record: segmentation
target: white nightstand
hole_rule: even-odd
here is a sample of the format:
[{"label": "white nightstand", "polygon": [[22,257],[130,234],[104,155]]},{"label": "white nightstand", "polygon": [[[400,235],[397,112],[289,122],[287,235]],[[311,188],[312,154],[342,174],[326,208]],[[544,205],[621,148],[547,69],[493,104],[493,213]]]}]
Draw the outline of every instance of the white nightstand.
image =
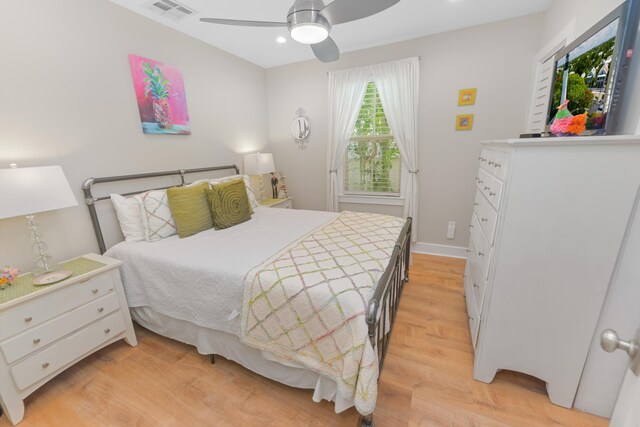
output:
[{"label": "white nightstand", "polygon": [[83,358],[119,339],[124,339],[131,347],[138,344],[133,328],[119,272],[120,261],[94,254],[88,254],[62,264],[62,269],[73,271],[73,275],[66,280],[47,286],[33,286],[30,274],[21,275],[11,287],[0,291],[0,402],[7,417],[14,425],[20,422],[24,415],[23,399],[61,372]]},{"label": "white nightstand", "polygon": [[293,197],[286,198],[279,198],[277,199],[269,198],[258,201],[261,206],[268,207],[278,208],[293,209],[293,201],[292,203]]}]

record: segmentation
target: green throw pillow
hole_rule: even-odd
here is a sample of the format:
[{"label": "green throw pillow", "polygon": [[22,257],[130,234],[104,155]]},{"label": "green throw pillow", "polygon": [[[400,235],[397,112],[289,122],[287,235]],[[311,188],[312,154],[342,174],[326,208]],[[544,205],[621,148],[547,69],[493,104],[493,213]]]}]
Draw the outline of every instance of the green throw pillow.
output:
[{"label": "green throw pillow", "polygon": [[207,199],[207,192],[210,186],[206,181],[201,184],[187,187],[174,187],[167,190],[168,204],[175,222],[178,234],[180,238],[187,237],[213,227],[213,223]]},{"label": "green throw pillow", "polygon": [[234,181],[213,185],[212,189],[208,190],[209,203],[213,220],[213,224],[216,229],[223,229],[246,221],[250,219],[253,212],[250,205],[245,186],[244,181],[241,179]]}]

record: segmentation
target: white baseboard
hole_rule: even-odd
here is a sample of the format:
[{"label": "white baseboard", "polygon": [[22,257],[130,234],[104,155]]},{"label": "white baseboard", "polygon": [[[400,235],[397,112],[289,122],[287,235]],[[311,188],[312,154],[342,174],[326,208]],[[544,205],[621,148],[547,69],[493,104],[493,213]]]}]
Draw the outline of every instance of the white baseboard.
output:
[{"label": "white baseboard", "polygon": [[427,243],[417,242],[412,245],[412,252],[422,254],[427,254],[432,255],[466,259],[467,258],[466,247],[451,246]]}]

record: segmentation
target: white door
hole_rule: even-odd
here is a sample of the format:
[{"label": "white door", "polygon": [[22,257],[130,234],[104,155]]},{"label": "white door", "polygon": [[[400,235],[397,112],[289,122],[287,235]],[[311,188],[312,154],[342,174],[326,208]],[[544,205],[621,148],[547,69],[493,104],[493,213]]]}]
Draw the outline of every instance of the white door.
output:
[{"label": "white door", "polygon": [[634,340],[626,341],[619,339],[616,332],[612,330],[607,330],[602,333],[601,343],[602,347],[605,351],[612,352],[619,349],[627,352],[631,358],[631,360],[621,387],[611,420],[610,427],[640,427],[640,327]]}]

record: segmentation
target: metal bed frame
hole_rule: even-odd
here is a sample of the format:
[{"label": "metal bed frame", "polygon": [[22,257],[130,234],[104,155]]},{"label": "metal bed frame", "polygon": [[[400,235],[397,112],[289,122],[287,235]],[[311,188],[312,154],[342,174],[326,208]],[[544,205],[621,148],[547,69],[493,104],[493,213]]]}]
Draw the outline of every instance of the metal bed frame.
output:
[{"label": "metal bed frame", "polygon": [[[368,329],[368,335],[372,346],[377,352],[379,367],[379,374],[381,374],[390,341],[392,329],[395,322],[400,299],[404,285],[409,279],[410,241],[412,225],[412,218],[407,218],[395,245],[388,265],[378,282],[373,296],[368,303],[366,313],[366,321]],[[101,255],[106,251],[106,247],[95,204],[101,201],[110,200],[109,196],[95,197],[92,192],[93,186],[100,184],[141,179],[174,176],[179,176],[181,180],[180,186],[186,185],[185,178],[187,174],[229,170],[234,170],[237,175],[240,171],[236,165],[221,166],[191,169],[184,169],[169,171],[85,179],[82,187]],[[360,417],[359,423],[361,427],[374,427],[373,414]],[[143,193],[152,189],[147,189],[121,194],[127,196]],[[171,188],[167,187],[152,188],[156,190]]]}]

